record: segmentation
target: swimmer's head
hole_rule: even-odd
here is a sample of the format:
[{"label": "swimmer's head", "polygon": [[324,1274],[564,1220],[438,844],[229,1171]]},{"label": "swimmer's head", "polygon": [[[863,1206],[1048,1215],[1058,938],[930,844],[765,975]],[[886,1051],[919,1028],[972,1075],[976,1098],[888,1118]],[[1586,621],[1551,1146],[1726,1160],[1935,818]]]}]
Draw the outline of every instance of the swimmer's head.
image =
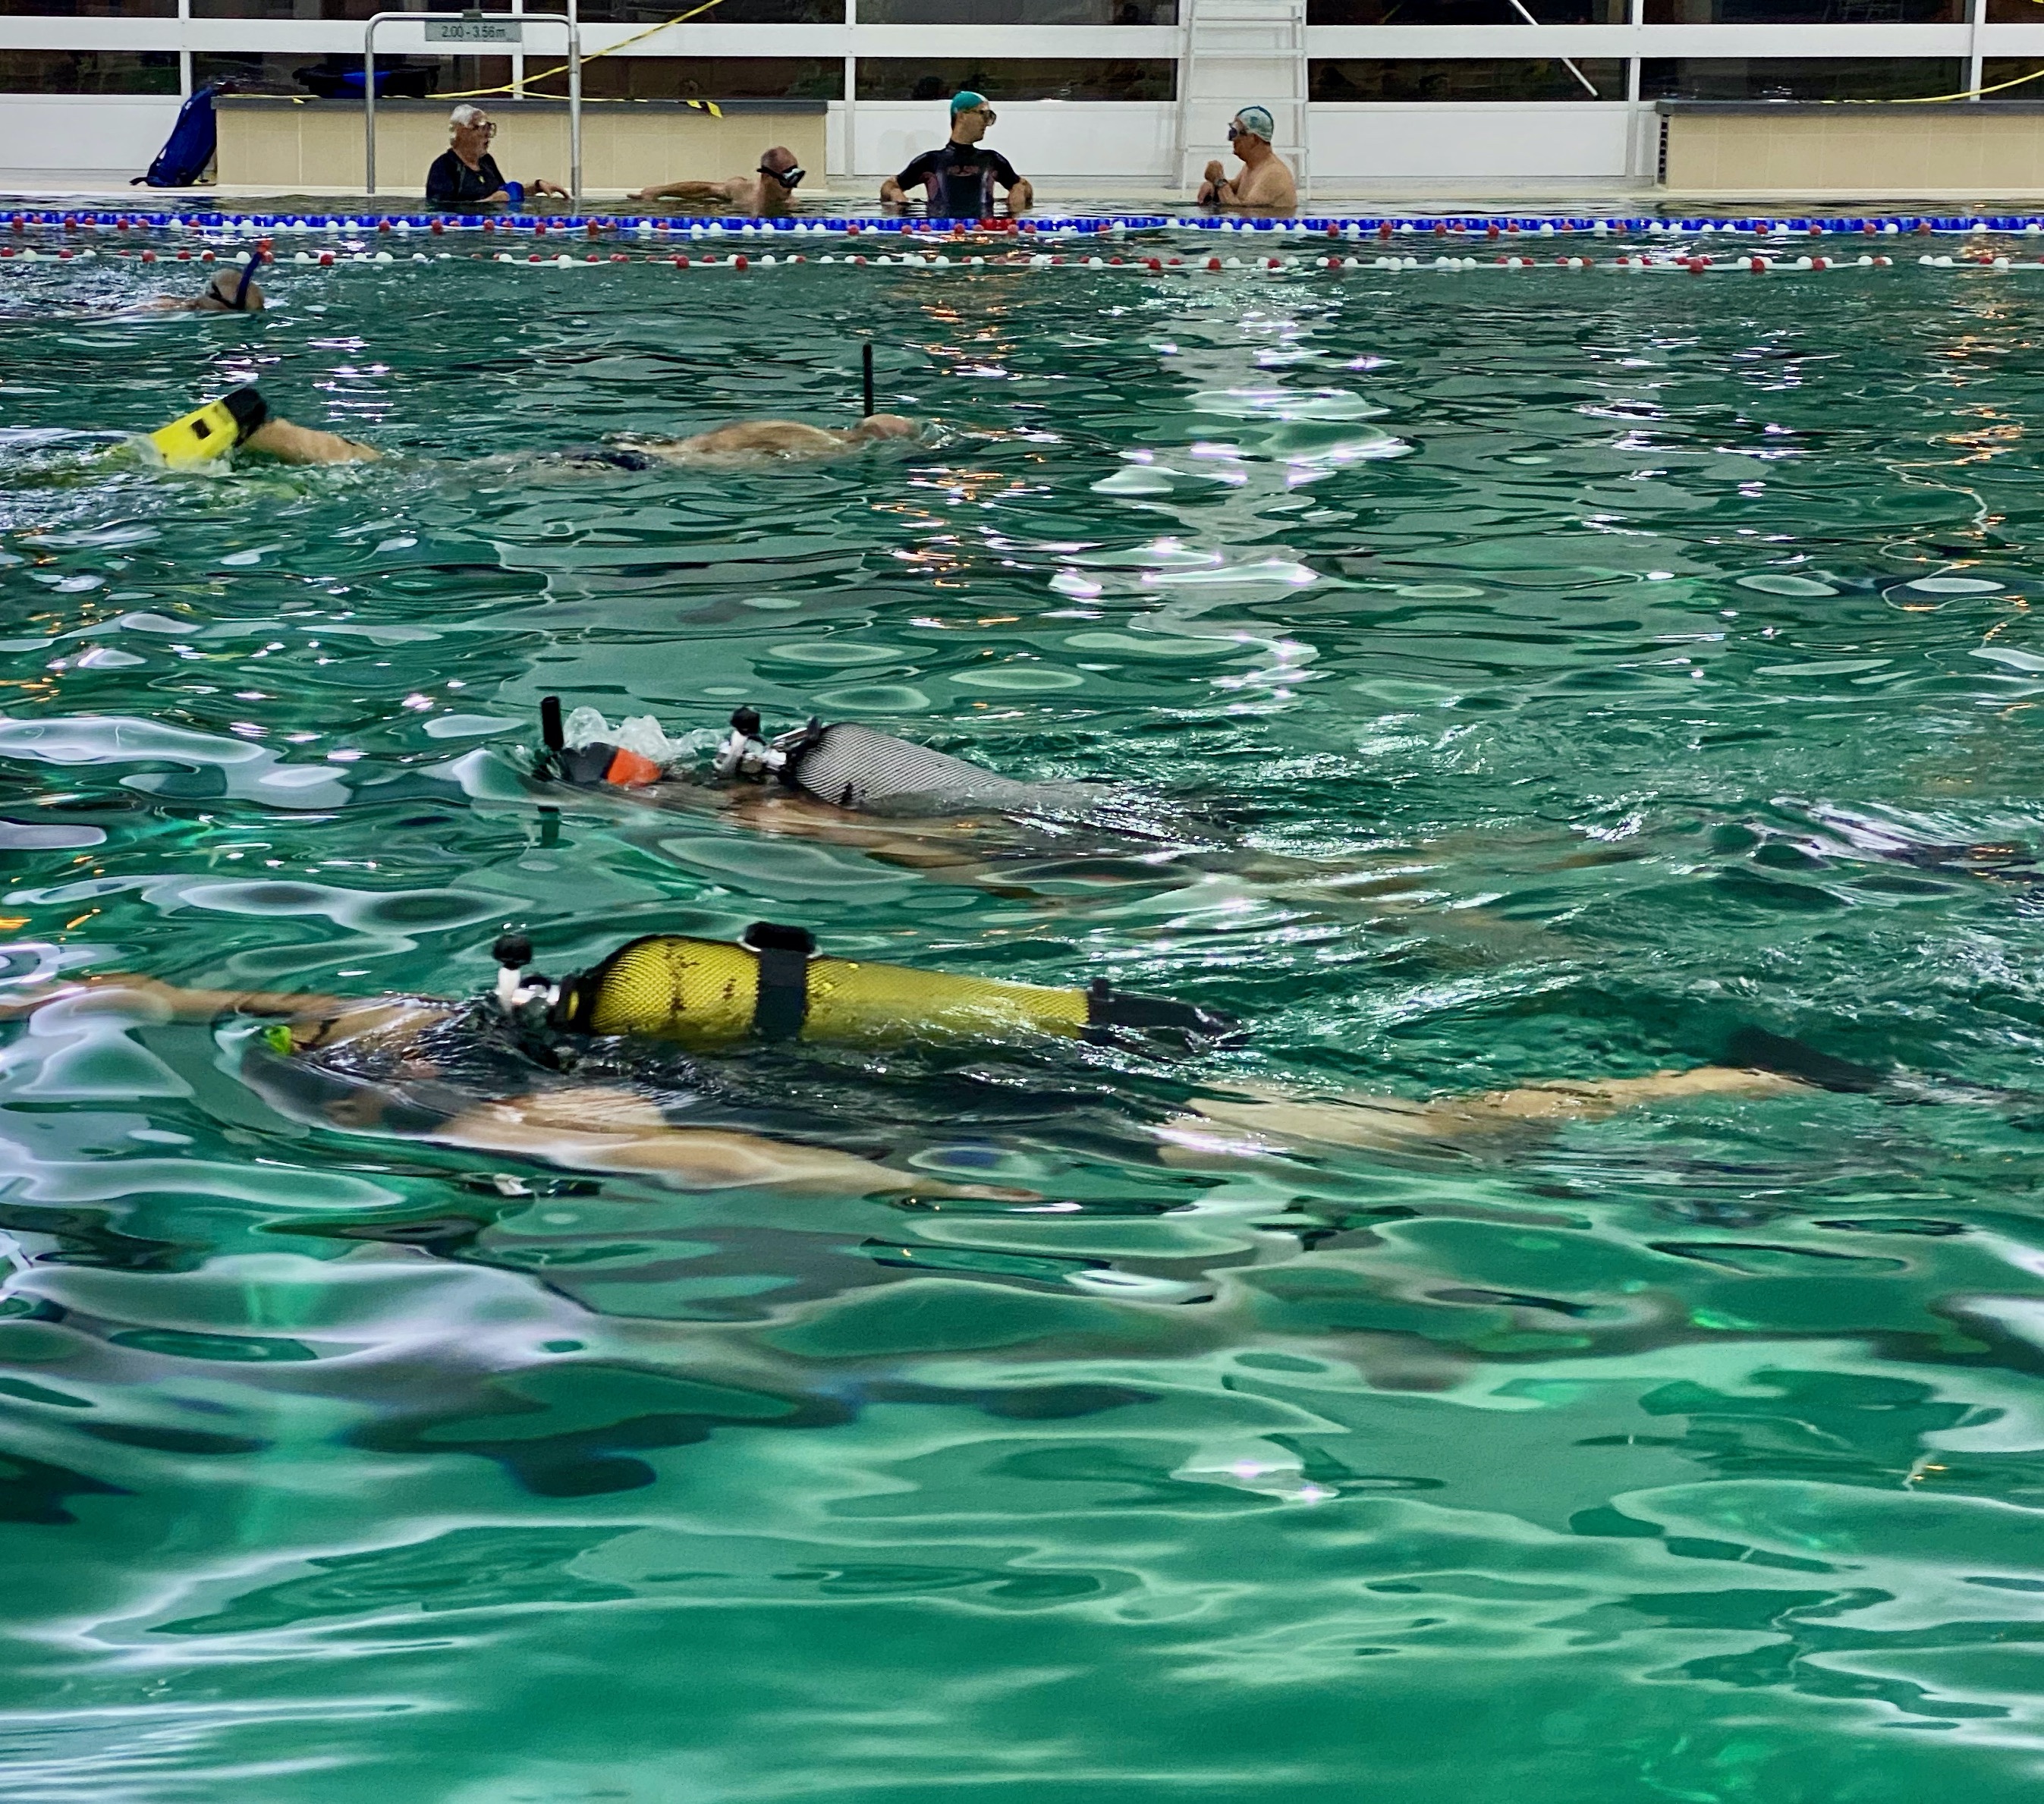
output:
[{"label": "swimmer's head", "polygon": [[775,146],[763,153],[759,166],[759,174],[774,178],[786,190],[791,192],[799,183],[805,174],[792,151],[785,147]]},{"label": "swimmer's head", "polygon": [[951,138],[953,142],[966,144],[978,143],[996,121],[997,114],[985,97],[974,90],[962,90],[953,96],[950,106]]},{"label": "swimmer's head", "polygon": [[871,439],[887,439],[915,437],[921,429],[917,421],[905,416],[888,413],[876,413],[863,419],[852,430],[857,436]]},{"label": "swimmer's head", "polygon": [[1228,135],[1231,144],[1239,150],[1243,141],[1247,140],[1259,140],[1266,145],[1274,141],[1275,122],[1269,109],[1259,105],[1248,105],[1239,109],[1228,128]]},{"label": "swimmer's head", "polygon": [[198,312],[263,312],[267,300],[254,278],[257,263],[253,259],[242,266],[231,266],[218,270],[194,304]]}]

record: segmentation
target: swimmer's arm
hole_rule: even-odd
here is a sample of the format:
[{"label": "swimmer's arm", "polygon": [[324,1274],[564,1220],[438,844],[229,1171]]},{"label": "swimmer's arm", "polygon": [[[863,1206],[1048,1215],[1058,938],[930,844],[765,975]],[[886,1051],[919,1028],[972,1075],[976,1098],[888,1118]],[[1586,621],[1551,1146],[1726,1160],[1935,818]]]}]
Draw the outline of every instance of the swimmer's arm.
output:
[{"label": "swimmer's arm", "polygon": [[292,465],[325,465],[379,459],[381,454],[371,447],[335,434],[303,427],[274,416],[241,442],[247,447]]},{"label": "swimmer's arm", "polygon": [[740,198],[737,190],[747,186],[741,179],[721,182],[683,181],[650,186],[638,190],[632,198],[641,202],[668,198],[694,200],[735,200]]},{"label": "swimmer's arm", "polygon": [[585,1088],[524,1096],[470,1108],[426,1136],[433,1141],[472,1150],[527,1157],[572,1169],[667,1176],[697,1188],[771,1187],[828,1196],[919,1195],[1032,1200],[1035,1193],[988,1186],[958,1185],[891,1169],[872,1161],[826,1149],[786,1143],[741,1131],[668,1127],[640,1099]]},{"label": "swimmer's arm", "polygon": [[0,1015],[29,1015],[47,1003],[95,992],[116,993],[141,999],[171,1019],[206,1021],[232,1013],[285,1019],[329,1017],[350,1006],[340,999],[304,992],[278,992],[256,990],[221,990],[184,988],[136,974],[114,973],[93,976],[0,1004]]},{"label": "swimmer's arm", "polygon": [[1033,186],[1026,178],[1020,178],[1007,190],[1005,197],[1010,217],[1018,216],[1028,210],[1033,203]]},{"label": "swimmer's arm", "polygon": [[[909,197],[902,184],[897,177],[889,177],[883,179],[878,198],[883,204],[905,205],[909,204]],[[922,186],[927,190],[927,182],[918,182]]]},{"label": "swimmer's arm", "polygon": [[1203,180],[1197,197],[1197,204],[1228,205],[1234,198],[1231,185],[1226,180],[1224,164],[1217,159],[1208,162],[1203,173]]}]

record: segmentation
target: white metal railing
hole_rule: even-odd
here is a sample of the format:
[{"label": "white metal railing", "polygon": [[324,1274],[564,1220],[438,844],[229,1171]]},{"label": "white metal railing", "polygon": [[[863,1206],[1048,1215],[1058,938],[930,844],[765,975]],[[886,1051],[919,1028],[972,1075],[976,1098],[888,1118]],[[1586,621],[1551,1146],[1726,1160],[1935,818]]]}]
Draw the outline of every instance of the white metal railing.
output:
[{"label": "white metal railing", "polygon": [[487,14],[472,10],[463,13],[410,12],[379,12],[367,21],[363,35],[365,148],[365,192],[373,197],[376,192],[376,86],[374,59],[375,33],[379,25],[391,21],[414,21],[424,24],[428,44],[523,45],[523,27],[528,23],[559,24],[566,29],[569,62],[570,200],[578,205],[582,192],[582,133],[581,40],[578,24],[570,14],[522,11],[516,14]]}]

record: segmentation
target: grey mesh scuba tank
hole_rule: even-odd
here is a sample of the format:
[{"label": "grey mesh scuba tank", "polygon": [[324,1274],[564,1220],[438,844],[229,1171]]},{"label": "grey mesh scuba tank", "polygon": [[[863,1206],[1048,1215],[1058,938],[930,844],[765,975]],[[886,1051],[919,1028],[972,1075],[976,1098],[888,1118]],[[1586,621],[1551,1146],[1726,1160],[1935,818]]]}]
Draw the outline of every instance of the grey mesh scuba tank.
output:
[{"label": "grey mesh scuba tank", "polygon": [[800,733],[775,742],[786,754],[777,773],[783,783],[820,800],[852,811],[877,815],[909,816],[959,813],[981,808],[1048,815],[1083,815],[1105,798],[1106,786],[1077,782],[1032,783],[1011,779],[963,759],[856,724],[812,723]]}]

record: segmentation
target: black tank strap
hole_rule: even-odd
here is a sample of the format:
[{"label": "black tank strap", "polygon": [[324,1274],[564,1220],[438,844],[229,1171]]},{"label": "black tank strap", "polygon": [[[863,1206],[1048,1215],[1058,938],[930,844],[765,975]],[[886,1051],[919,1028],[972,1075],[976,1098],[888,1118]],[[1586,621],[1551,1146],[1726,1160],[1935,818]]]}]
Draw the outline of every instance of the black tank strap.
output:
[{"label": "black tank strap", "polygon": [[785,759],[776,773],[781,782],[790,789],[799,789],[798,775],[802,762],[820,746],[830,730],[817,716],[812,716],[803,727],[779,736],[773,743],[774,748],[783,753]]},{"label": "black tank strap", "polygon": [[756,954],[757,987],[753,1029],[760,1039],[785,1042],[798,1038],[807,1016],[809,961],[815,950],[814,935],[802,927],[760,922],[750,924],[741,936],[741,942]]},{"label": "black tank strap", "polygon": [[1236,1017],[1172,1000],[1116,993],[1105,978],[1095,978],[1086,991],[1088,1019],[1085,1038],[1096,1043],[1113,1040],[1116,1030],[1177,1032],[1192,1038],[1226,1044],[1239,1042],[1242,1027]]}]

